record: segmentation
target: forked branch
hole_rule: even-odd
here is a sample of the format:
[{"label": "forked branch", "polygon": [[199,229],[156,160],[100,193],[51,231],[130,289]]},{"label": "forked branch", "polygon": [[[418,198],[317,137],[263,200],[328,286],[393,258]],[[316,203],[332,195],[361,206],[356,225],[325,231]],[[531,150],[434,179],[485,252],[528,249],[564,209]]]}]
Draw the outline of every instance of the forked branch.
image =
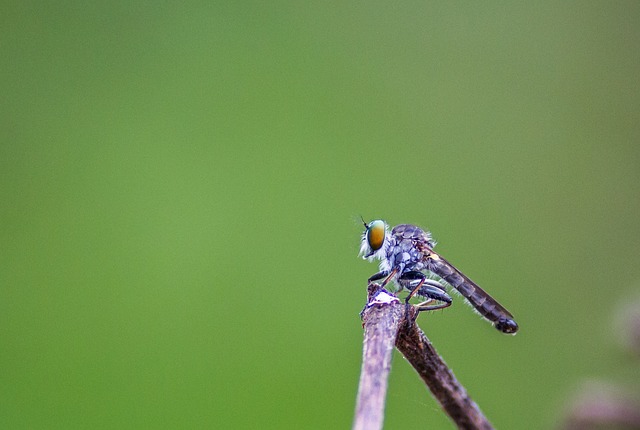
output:
[{"label": "forked branch", "polygon": [[370,284],[369,289],[369,301],[362,314],[364,331],[363,360],[353,429],[361,430],[382,429],[388,375],[390,370],[391,356],[394,344],[415,369],[447,414],[460,429],[478,429],[487,430],[493,428],[481,411],[438,354],[425,334],[415,323],[416,311],[412,306],[408,308],[394,297],[389,295],[376,284]]}]

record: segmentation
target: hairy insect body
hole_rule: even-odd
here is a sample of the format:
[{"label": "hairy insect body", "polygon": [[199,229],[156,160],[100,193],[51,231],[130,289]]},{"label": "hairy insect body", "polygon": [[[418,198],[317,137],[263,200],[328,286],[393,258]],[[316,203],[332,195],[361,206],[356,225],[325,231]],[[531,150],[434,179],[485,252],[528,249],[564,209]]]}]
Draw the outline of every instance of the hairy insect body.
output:
[{"label": "hairy insect body", "polygon": [[382,265],[389,266],[388,269],[394,268],[398,268],[398,277],[406,272],[411,270],[420,271],[428,269],[427,264],[426,255],[421,249],[416,246],[417,243],[423,243],[428,246],[432,247],[436,245],[426,233],[414,226],[405,224],[394,227],[391,233],[390,244],[387,250],[386,257],[381,263],[381,270],[385,270]]}]

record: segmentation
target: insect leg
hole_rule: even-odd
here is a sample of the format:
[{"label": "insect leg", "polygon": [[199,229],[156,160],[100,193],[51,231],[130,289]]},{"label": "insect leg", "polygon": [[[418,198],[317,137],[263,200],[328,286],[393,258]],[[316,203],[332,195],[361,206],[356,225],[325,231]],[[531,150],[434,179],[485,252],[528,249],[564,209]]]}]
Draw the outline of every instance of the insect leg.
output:
[{"label": "insect leg", "polygon": [[399,269],[394,269],[391,271],[382,271],[375,274],[371,276],[368,280],[369,284],[370,282],[385,278],[379,287],[384,288],[389,282],[397,273]]},{"label": "insect leg", "polygon": [[[408,315],[409,300],[415,295],[428,299],[415,306],[418,312],[435,310],[444,308],[450,306],[452,302],[451,297],[446,293],[445,289],[439,282],[427,278],[425,274],[419,271],[410,271],[405,273],[399,278],[399,282],[403,287],[408,289],[410,293],[405,300]],[[441,303],[431,305],[435,302]]]},{"label": "insect leg", "polygon": [[417,306],[424,305],[432,301],[436,300],[447,304],[445,307],[449,305],[452,301],[451,297],[447,294],[445,289],[439,282],[427,278],[425,274],[419,271],[410,271],[403,274],[399,279],[400,284],[411,292],[406,299],[406,303],[415,295],[429,299],[428,301]]},{"label": "insect leg", "polygon": [[374,281],[382,279],[389,275],[389,271],[382,271],[373,275],[368,279],[368,283],[370,283]]},{"label": "insect leg", "polygon": [[431,311],[441,309],[448,307],[452,304],[451,298],[449,296],[449,301],[442,301],[442,303],[434,305],[430,305],[437,299],[431,299],[416,305],[417,309],[419,312],[426,311]]}]

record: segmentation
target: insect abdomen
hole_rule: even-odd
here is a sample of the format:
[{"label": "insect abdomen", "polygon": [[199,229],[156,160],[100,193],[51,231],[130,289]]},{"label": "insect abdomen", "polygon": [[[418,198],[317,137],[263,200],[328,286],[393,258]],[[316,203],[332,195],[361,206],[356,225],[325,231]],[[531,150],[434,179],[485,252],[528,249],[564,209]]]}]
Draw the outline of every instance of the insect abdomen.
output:
[{"label": "insect abdomen", "polygon": [[435,253],[426,258],[430,259],[428,265],[429,270],[438,275],[464,296],[475,309],[485,318],[494,324],[497,329],[505,333],[514,333],[518,331],[518,326],[513,317],[507,310],[481,288],[460,272],[456,268],[441,257]]}]

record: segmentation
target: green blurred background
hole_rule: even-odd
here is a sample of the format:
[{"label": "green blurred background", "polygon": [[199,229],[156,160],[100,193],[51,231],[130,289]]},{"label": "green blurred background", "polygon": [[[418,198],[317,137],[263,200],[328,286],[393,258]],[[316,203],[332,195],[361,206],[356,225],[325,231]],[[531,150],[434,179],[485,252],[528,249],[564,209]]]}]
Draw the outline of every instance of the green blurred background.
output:
[{"label": "green blurred background", "polygon": [[[361,228],[359,216],[428,227],[440,243],[437,249],[513,312],[522,330],[516,337],[501,335],[457,299],[450,309],[419,317],[419,322],[462,383],[497,427],[513,429],[548,428],[560,419],[567,399],[585,377],[640,384],[637,368],[617,346],[611,322],[618,306],[636,295],[640,281],[638,255],[640,196],[640,3],[636,2],[319,2],[8,2],[0,12],[1,95],[0,144],[0,427],[9,429],[132,428],[346,428],[351,426],[360,367],[362,332],[358,314],[365,301],[366,279],[377,267],[357,258]],[[390,380],[386,428],[453,428],[402,356],[396,355]]]}]

